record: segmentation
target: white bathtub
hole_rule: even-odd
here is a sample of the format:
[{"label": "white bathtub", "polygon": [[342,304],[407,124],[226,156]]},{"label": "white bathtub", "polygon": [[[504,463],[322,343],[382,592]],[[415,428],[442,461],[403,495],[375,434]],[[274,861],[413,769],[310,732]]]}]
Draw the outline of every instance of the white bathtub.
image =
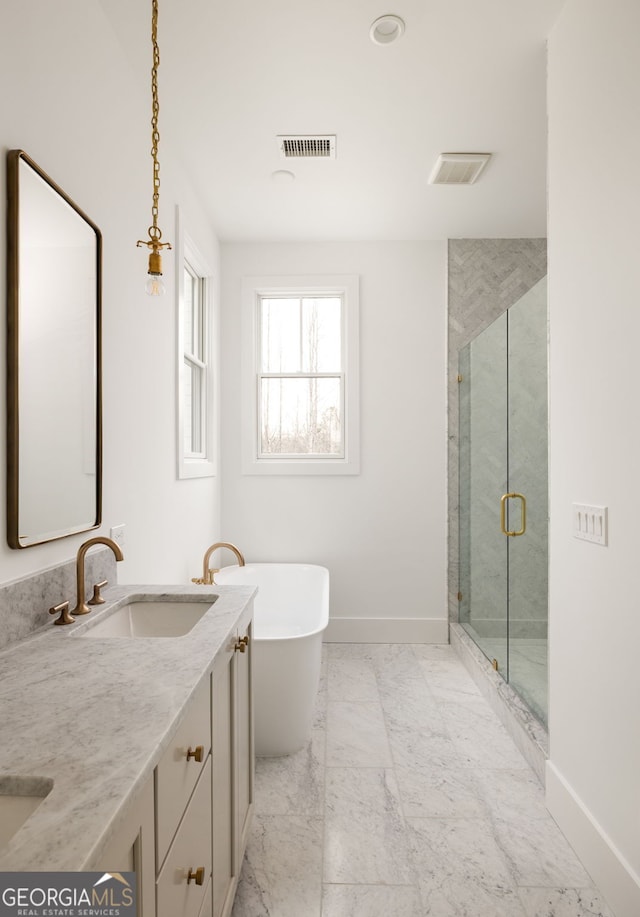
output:
[{"label": "white bathtub", "polygon": [[319,684],[323,632],[329,621],[329,571],[322,566],[291,563],[266,563],[225,567],[215,574],[215,582],[220,585],[247,584],[259,586],[254,605],[253,664],[255,715],[255,746],[257,756],[276,756],[290,754],[302,748],[309,738],[313,721],[314,706]]}]

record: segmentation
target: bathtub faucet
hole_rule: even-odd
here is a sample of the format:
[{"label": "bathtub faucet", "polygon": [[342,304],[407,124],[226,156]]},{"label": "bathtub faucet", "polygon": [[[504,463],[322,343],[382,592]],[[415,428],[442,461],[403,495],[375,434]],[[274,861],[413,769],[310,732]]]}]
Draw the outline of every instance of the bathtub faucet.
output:
[{"label": "bathtub faucet", "polygon": [[237,547],[230,543],[222,542],[215,543],[209,547],[205,553],[203,561],[203,575],[199,578],[192,578],[192,582],[201,585],[215,585],[214,575],[219,569],[213,569],[209,567],[210,558],[214,551],[220,548],[226,548],[232,551],[236,555],[239,566],[245,566],[245,561],[243,555]]}]

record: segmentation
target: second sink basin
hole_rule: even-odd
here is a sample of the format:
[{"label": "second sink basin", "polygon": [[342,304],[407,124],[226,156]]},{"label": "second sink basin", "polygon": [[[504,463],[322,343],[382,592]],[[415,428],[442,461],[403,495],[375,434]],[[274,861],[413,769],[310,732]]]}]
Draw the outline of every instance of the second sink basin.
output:
[{"label": "second sink basin", "polygon": [[4,848],[29,817],[43,801],[53,786],[53,781],[47,778],[12,777],[8,775],[0,777],[0,849]]},{"label": "second sink basin", "polygon": [[179,637],[188,633],[209,609],[215,599],[209,596],[206,600],[196,601],[133,601],[123,606],[104,619],[86,630],[81,636],[88,638],[125,637]]}]

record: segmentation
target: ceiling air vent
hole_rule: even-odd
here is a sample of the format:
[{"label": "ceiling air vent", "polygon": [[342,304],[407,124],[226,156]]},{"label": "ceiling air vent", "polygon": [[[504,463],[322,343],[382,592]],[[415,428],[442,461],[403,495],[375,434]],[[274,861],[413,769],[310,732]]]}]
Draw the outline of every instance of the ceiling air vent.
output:
[{"label": "ceiling air vent", "polygon": [[444,153],[439,156],[429,179],[430,184],[466,185],[474,183],[484,168],[490,158],[491,154],[487,153]]},{"label": "ceiling air vent", "polygon": [[286,159],[301,158],[324,158],[335,159],[336,135],[281,135],[276,138],[282,158]]}]

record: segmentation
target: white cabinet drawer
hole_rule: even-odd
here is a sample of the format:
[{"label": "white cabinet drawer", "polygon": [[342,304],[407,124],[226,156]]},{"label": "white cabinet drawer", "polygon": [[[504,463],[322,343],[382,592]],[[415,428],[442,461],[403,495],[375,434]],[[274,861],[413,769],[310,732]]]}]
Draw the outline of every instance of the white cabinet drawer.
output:
[{"label": "white cabinet drawer", "polygon": [[[210,884],[212,852],[211,835],[211,764],[209,756],[205,762],[203,772],[167,856],[157,881],[157,917],[199,917]],[[189,874],[194,878],[201,869],[201,885],[193,879],[188,881]]]},{"label": "white cabinet drawer", "polygon": [[188,801],[204,767],[211,747],[209,683],[206,679],[194,696],[186,716],[165,752],[156,769],[156,837],[157,869],[161,867]]}]

